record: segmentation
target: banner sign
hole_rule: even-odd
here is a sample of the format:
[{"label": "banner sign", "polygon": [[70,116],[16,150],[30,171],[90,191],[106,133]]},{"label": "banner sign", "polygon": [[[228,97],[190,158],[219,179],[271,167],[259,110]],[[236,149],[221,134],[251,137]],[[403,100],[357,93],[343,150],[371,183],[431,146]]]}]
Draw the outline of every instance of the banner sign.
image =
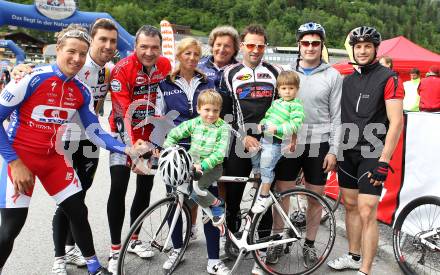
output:
[{"label": "banner sign", "polygon": [[171,25],[168,21],[164,20],[163,19],[160,23],[162,39],[162,55],[167,58],[168,58],[173,69],[175,66],[175,44],[174,33]]},{"label": "banner sign", "polygon": [[60,20],[65,19],[71,16],[76,10],[76,4],[74,0],[35,0],[35,5],[38,11],[43,15],[49,18],[56,20]]}]

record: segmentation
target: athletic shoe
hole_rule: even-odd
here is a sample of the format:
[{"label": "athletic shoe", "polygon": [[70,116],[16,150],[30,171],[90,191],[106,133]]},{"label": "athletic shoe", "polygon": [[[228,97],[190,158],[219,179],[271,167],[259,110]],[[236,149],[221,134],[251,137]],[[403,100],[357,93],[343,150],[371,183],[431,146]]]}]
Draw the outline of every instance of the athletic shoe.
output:
[{"label": "athletic shoe", "polygon": [[70,264],[75,265],[78,267],[83,267],[87,265],[86,261],[80,251],[77,247],[75,247],[68,252],[67,251],[65,256],[66,264]]},{"label": "athletic shoe", "polygon": [[[173,250],[169,256],[168,257],[168,258],[163,265],[163,269],[167,270],[171,269],[171,268],[175,263],[179,255],[180,251]],[[183,260],[184,259],[180,260],[183,261]]]},{"label": "athletic shoe", "polygon": [[118,262],[119,257],[119,253],[112,253],[110,257],[109,256],[108,265],[108,271],[109,271],[114,274],[117,274]]},{"label": "athletic shoe", "polygon": [[269,197],[262,197],[260,194],[257,198],[257,199],[251,209],[252,212],[256,214],[265,211],[272,203],[272,199],[269,195]]},{"label": "athletic shoe", "polygon": [[315,247],[309,247],[308,245],[304,245],[303,250],[303,254],[304,266],[305,268],[309,268],[316,264],[318,262],[317,251]]},{"label": "athletic shoe", "polygon": [[89,272],[88,274],[91,275],[110,275],[115,274],[117,273],[113,273],[109,271],[105,268],[104,267],[100,267],[96,272],[92,273]]},{"label": "athletic shoe", "polygon": [[[252,275],[262,275],[266,274],[264,270],[259,266],[257,262],[255,262],[252,269]],[[263,261],[266,262],[266,256],[265,252],[259,252],[262,254],[260,255]]]},{"label": "athletic shoe", "polygon": [[283,250],[284,248],[282,244],[274,246],[268,248],[267,253],[266,262],[270,264],[274,264],[278,263],[280,255],[281,256],[283,252]]},{"label": "athletic shoe", "polygon": [[230,273],[230,269],[221,261],[218,262],[218,263],[211,265],[208,264],[207,268],[207,272],[210,274],[223,275],[229,275]]},{"label": "athletic shoe", "polygon": [[149,244],[140,240],[130,240],[129,245],[127,250],[128,252],[137,254],[139,257],[144,258],[150,258],[154,256],[154,252],[151,250]]},{"label": "athletic shoe", "polygon": [[66,264],[65,259],[63,258],[56,258],[53,265],[52,270],[52,274],[61,275],[67,275]]},{"label": "athletic shoe", "polygon": [[213,216],[212,219],[212,224],[217,227],[221,225],[225,220],[225,205],[223,201],[217,206],[210,206],[211,212]]},{"label": "athletic shoe", "polygon": [[354,261],[356,260],[352,259],[352,256],[348,254],[346,254],[336,259],[332,260],[327,263],[329,267],[330,267],[336,270],[350,269],[354,269],[355,270],[360,268],[361,263],[360,259],[359,261]]}]

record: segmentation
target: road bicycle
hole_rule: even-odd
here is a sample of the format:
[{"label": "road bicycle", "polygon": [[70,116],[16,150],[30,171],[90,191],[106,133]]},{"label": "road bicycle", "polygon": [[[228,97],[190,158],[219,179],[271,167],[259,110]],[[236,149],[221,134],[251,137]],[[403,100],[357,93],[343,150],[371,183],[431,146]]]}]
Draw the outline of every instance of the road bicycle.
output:
[{"label": "road bicycle", "polygon": [[423,196],[412,201],[402,209],[397,218],[393,230],[393,248],[395,258],[401,269],[407,275],[418,274],[440,274],[440,198],[432,196]]},{"label": "road bicycle", "polygon": [[[336,237],[335,220],[333,213],[328,203],[319,195],[306,189],[296,188],[279,193],[274,191],[270,193],[272,204],[265,212],[257,214],[248,211],[241,231],[234,234],[228,230],[226,223],[222,225],[221,230],[235,247],[238,252],[235,262],[231,270],[232,275],[245,256],[250,254],[260,267],[269,274],[309,274],[316,270],[327,258],[331,251]],[[203,191],[198,188],[197,174],[193,174],[190,180],[180,185],[171,187],[172,191],[168,193],[166,198],[158,201],[143,212],[130,229],[121,249],[118,265],[118,274],[124,275],[133,274],[172,274],[182,260],[189,242],[191,227],[191,211],[185,202],[193,191],[200,195],[204,195]],[[308,221],[316,220],[318,216],[318,226],[309,229],[317,231],[315,242],[317,261],[309,266],[305,266],[303,258],[303,252],[308,249],[304,244]],[[134,234],[155,252],[155,257],[143,259],[128,253],[128,245]],[[173,265],[165,271],[161,266],[168,258],[168,254],[173,251],[172,234],[178,222],[183,228],[176,238],[181,238],[183,244]],[[304,197],[308,200],[315,201],[328,216],[325,226],[319,226],[320,213],[302,213],[300,202]],[[266,252],[278,246],[282,247],[277,264],[266,263],[265,258]],[[246,177],[221,177],[218,181],[229,182],[249,182],[253,180]],[[265,214],[274,217],[274,222],[271,228],[265,227],[261,221]],[[212,215],[209,208],[202,208],[203,212],[211,219]]]}]

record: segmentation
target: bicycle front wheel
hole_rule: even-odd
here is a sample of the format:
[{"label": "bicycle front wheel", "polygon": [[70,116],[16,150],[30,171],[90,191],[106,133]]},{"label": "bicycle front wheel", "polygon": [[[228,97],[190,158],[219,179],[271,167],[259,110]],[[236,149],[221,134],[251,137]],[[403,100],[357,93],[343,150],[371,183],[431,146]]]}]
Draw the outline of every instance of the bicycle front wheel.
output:
[{"label": "bicycle front wheel", "polygon": [[[416,275],[431,274],[440,274],[440,206],[440,198],[431,196],[425,196],[417,199],[411,202],[402,210],[397,219],[393,231],[393,248],[395,257],[402,271],[407,275],[418,274]],[[438,248],[434,249],[423,243],[432,244]],[[422,237],[424,234],[432,232],[429,237]]]},{"label": "bicycle front wheel", "polygon": [[[330,253],[334,243],[336,235],[335,220],[332,210],[328,203],[319,195],[311,191],[303,189],[294,189],[283,192],[277,196],[277,202],[273,204],[267,211],[256,215],[253,220],[250,231],[250,244],[260,243],[282,239],[293,238],[298,233],[298,240],[290,242],[286,244],[276,245],[263,250],[257,250],[252,252],[255,260],[264,270],[270,274],[280,274],[284,275],[303,274],[309,274],[316,270],[327,258]],[[314,245],[306,246],[304,243],[306,237],[310,240],[314,240]],[[329,216],[323,225],[320,223],[322,214]],[[272,222],[269,226],[270,221],[272,218]],[[286,222],[288,218],[290,222]],[[289,224],[293,225],[293,229]]]},{"label": "bicycle front wheel", "polygon": [[[133,224],[121,248],[118,266],[118,274],[124,275],[141,274],[150,274],[154,275],[161,274],[171,274],[181,261],[187,247],[191,230],[191,215],[187,205],[183,203],[180,215],[174,228],[174,233],[172,238],[166,243],[170,228],[179,199],[175,196],[170,196],[157,202],[144,211]],[[155,255],[147,258],[142,258],[131,251],[129,247],[131,238],[137,235],[137,240],[141,240],[146,249],[151,250]],[[166,270],[162,268],[164,264],[168,259],[169,254],[173,251],[173,246],[179,245],[172,242],[177,242],[181,244],[181,248],[174,263],[168,266]]]}]

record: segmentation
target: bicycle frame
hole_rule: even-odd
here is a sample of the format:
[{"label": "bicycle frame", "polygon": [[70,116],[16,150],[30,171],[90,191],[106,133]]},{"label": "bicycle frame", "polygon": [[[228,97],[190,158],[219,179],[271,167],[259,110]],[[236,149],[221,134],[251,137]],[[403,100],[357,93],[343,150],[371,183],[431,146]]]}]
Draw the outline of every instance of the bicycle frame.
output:
[{"label": "bicycle frame", "polygon": [[440,228],[435,228],[419,236],[420,240],[420,242],[430,248],[430,249],[440,251],[440,247],[427,240],[426,239],[433,236],[438,235],[440,234]]}]

